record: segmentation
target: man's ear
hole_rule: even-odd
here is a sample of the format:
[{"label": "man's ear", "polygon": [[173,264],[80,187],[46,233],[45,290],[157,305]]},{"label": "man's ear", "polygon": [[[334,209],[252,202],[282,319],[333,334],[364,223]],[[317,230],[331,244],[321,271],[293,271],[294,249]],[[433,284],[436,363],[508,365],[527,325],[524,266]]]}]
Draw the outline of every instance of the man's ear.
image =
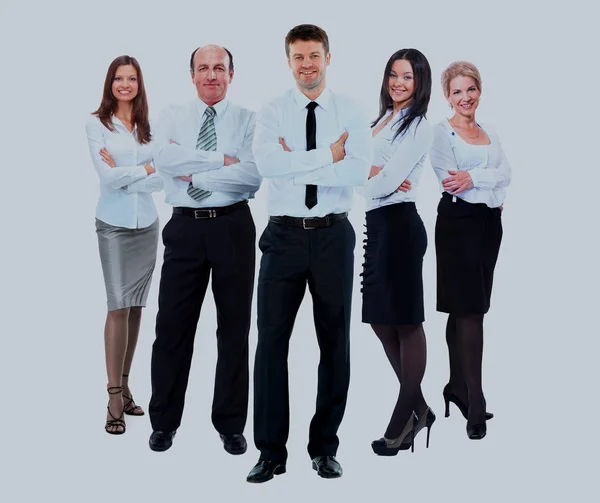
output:
[{"label": "man's ear", "polygon": [[231,72],[230,70],[229,77],[229,83],[231,83],[233,79],[234,75],[234,70],[232,70]]}]

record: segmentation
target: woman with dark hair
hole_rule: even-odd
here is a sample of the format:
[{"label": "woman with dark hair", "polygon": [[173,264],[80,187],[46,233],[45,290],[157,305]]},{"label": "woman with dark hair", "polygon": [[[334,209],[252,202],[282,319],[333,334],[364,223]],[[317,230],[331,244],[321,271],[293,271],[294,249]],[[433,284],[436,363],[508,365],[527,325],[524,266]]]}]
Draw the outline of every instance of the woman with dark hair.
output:
[{"label": "woman with dark hair", "polygon": [[158,215],[151,193],[163,189],[163,179],[156,174],[152,164],[153,154],[146,93],[140,66],[135,58],[121,55],[111,63],[106,76],[101,104],[88,120],[86,126],[88,141],[93,164],[100,178],[100,195],[96,210],[96,229],[107,297],[108,310],[104,331],[109,400],[105,430],[110,434],[124,434],[126,427],[123,414],[138,416],[144,415],[143,409],[134,403],[128,380],[140,328],[142,309],[145,305],[155,265],[159,231]]},{"label": "woman with dark hair", "polygon": [[426,119],[431,90],[431,71],[428,61],[422,53],[415,49],[402,49],[393,54],[386,65],[381,89],[379,115],[372,124],[373,148],[373,164],[367,184],[359,190],[366,198],[366,240],[362,287],[363,296],[362,321],[370,324],[379,339],[400,383],[400,392],[391,418],[383,438],[372,442],[373,451],[379,455],[396,455],[398,451],[414,447],[414,435],[423,428],[427,427],[427,447],[431,426],[436,418],[423,397],[421,386],[426,364],[426,340],[422,324],[424,319],[422,264],[427,245],[426,231],[415,205],[416,196],[415,191],[433,137],[431,127]]},{"label": "woman with dark hair", "polygon": [[487,427],[486,421],[494,416],[487,412],[482,386],[483,315],[489,311],[494,270],[502,237],[501,211],[505,195],[505,187],[510,184],[511,170],[497,135],[489,125],[482,126],[474,119],[481,95],[481,77],[476,67],[469,62],[459,61],[451,64],[442,74],[442,89],[453,113],[452,118],[444,120],[434,126],[434,139],[430,153],[431,164],[440,182],[442,197],[439,203],[435,234],[437,273],[437,310],[448,314],[446,333],[450,364],[450,379],[443,392],[446,407],[445,416],[449,416],[449,402],[453,402],[467,420],[467,434],[470,439],[481,439],[486,435]]}]

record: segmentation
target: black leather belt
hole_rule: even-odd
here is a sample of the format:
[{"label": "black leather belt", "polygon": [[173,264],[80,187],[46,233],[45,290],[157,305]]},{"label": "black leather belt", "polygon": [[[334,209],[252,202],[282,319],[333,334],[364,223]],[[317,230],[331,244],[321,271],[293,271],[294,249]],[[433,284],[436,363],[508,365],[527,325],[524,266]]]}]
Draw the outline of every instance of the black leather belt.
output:
[{"label": "black leather belt", "polygon": [[245,200],[225,207],[205,208],[199,208],[177,207],[173,207],[173,214],[185,216],[197,219],[203,219],[214,218],[232,213],[240,209],[248,204],[247,200]]},{"label": "black leather belt", "polygon": [[325,217],[301,217],[279,216],[270,216],[269,221],[273,223],[298,227],[305,229],[310,229],[325,228],[330,226],[337,222],[338,222],[347,218],[348,212],[343,213],[326,215]]}]

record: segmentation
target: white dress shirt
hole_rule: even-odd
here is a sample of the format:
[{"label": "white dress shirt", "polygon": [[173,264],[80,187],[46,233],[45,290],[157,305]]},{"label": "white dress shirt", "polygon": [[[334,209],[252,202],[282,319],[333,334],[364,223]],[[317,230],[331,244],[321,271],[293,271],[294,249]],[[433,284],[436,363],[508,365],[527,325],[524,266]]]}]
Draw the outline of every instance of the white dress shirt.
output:
[{"label": "white dress shirt", "polygon": [[[151,193],[162,190],[163,186],[163,179],[155,173],[148,175],[144,167],[145,164],[152,164],[155,142],[144,144],[137,143],[137,129],[130,132],[116,116],[111,117],[116,131],[109,131],[94,114],[87,119],[86,128],[91,157],[100,179],[100,195],[96,209],[96,218],[110,225],[134,229],[148,227],[155,221],[158,215]],[[101,148],[106,148],[116,165],[113,169],[105,163],[100,154]]]},{"label": "white dress shirt", "polygon": [[[165,182],[165,201],[175,207],[190,207],[194,208],[223,207],[251,198],[260,186],[262,179],[257,170],[252,150],[255,121],[254,112],[236,105],[225,99],[214,105],[215,112],[214,121],[217,140],[217,151],[195,150],[201,126],[205,119],[204,113],[207,107],[204,102],[197,98],[188,104],[167,107],[161,116],[157,125],[155,141],[157,145],[155,163]],[[191,175],[193,187],[211,191],[211,195],[200,201],[193,199],[187,192],[189,182],[177,177]],[[240,159],[240,163],[224,166],[224,153]]]},{"label": "white dress shirt", "polygon": [[[325,89],[315,101],[320,105],[315,108],[316,126],[316,149],[307,152],[306,133],[307,104],[311,101],[297,88],[293,88],[279,97],[264,105],[258,114],[253,148],[259,172],[265,178],[269,179],[268,210],[270,216],[321,217],[331,213],[342,213],[350,210],[353,196],[353,187],[363,185],[367,179],[371,163],[371,137],[368,122],[356,102],[345,96]],[[335,164],[330,147],[346,130],[350,134],[345,145],[346,157]],[[318,204],[309,210],[305,204],[306,184],[316,184]],[[280,136],[292,152],[286,152],[279,143]]]},{"label": "white dress shirt", "polygon": [[[366,212],[384,206],[404,202],[415,202],[417,195],[416,191],[422,171],[423,165],[433,141],[433,133],[431,125],[425,118],[413,120],[409,128],[393,139],[399,125],[397,120],[406,115],[409,109],[403,109],[372,138],[373,150],[373,165],[383,168],[378,174],[368,180],[365,186],[356,190],[366,197]],[[410,179],[412,189],[407,192],[395,192],[405,179]],[[377,124],[387,119],[392,112],[391,108]]]},{"label": "white dress shirt", "polygon": [[477,145],[469,144],[458,135],[451,126],[449,121],[445,119],[434,126],[434,139],[430,154],[430,162],[440,182],[440,189],[444,190],[441,184],[442,180],[449,177],[448,170],[464,170],[468,171],[475,186],[454,196],[471,203],[483,203],[492,208],[498,207],[503,204],[505,196],[505,189],[511,182],[511,168],[503,151],[498,135],[490,125],[479,125],[485,131],[490,139],[491,143],[487,145]]}]

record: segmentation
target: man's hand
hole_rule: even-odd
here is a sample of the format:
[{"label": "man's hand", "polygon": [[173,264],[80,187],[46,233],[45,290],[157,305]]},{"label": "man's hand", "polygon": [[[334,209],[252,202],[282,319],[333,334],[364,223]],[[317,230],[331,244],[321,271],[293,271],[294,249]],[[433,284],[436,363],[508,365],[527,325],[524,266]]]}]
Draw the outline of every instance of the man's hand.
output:
[{"label": "man's hand", "polygon": [[192,176],[180,176],[176,178],[178,178],[184,181],[188,182],[192,182]]},{"label": "man's hand", "polygon": [[238,158],[224,154],[224,165],[227,166],[233,164],[239,163],[240,161]]},{"label": "man's hand", "polygon": [[151,164],[145,164],[144,167],[148,175],[155,173],[156,170],[155,169]]},{"label": "man's hand", "polygon": [[345,149],[345,143],[349,135],[349,134],[346,130],[340,137],[337,141],[333,143],[330,147],[333,157],[333,163],[339,162],[344,159],[346,154]]},{"label": "man's hand", "polygon": [[369,177],[368,177],[369,179],[375,176],[381,172],[383,168],[382,167],[373,165],[370,170]]},{"label": "man's hand", "polygon": [[474,186],[470,175],[467,171],[459,171],[449,170],[448,172],[451,176],[442,180],[442,185],[445,191],[449,192],[450,194],[455,195],[471,188]]},{"label": "man's hand", "polygon": [[405,193],[412,189],[412,184],[410,180],[407,179],[402,182],[402,183],[396,190],[395,192],[403,192]]},{"label": "man's hand", "polygon": [[106,149],[107,148],[102,148],[99,152],[103,160],[109,167],[114,168],[116,165],[113,159],[109,153]]}]

